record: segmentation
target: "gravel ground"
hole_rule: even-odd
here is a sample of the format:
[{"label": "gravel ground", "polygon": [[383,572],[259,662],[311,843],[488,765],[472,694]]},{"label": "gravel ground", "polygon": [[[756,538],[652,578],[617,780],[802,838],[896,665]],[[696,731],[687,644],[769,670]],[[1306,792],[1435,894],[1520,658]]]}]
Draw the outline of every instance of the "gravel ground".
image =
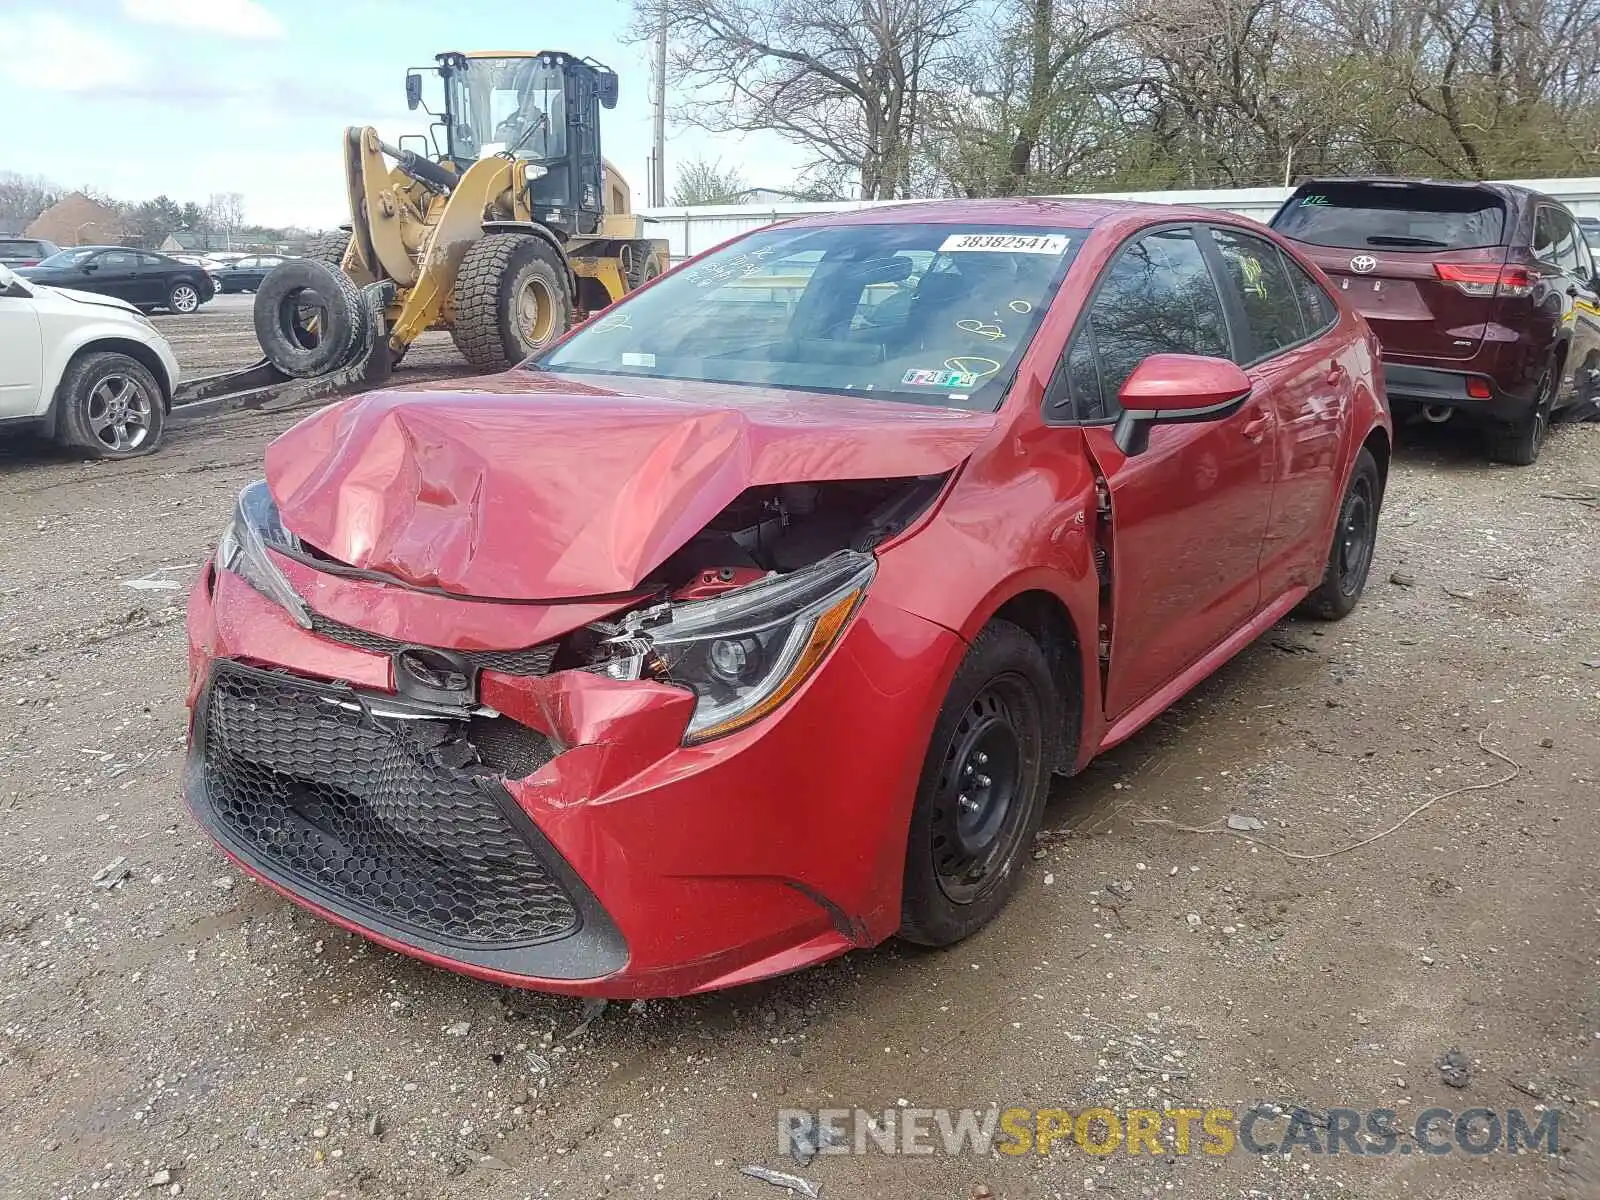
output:
[{"label": "gravel ground", "polygon": [[[1600,844],[1600,508],[1568,497],[1600,493],[1600,424],[1558,429],[1536,468],[1492,469],[1444,429],[1403,447],[1394,470],[1371,587],[1356,615],[1337,626],[1288,621],[1084,777],[1058,783],[1035,858],[1013,905],[992,928],[947,953],[883,946],[786,979],[706,998],[605,1008],[480,985],[367,946],[240,878],[192,824],[178,796],[184,731],[182,594],[241,487],[291,415],[239,414],[178,424],[160,456],[115,466],[15,453],[0,464],[0,827],[0,1191],[10,1197],[749,1197],[785,1194],[737,1171],[749,1163],[802,1174],[835,1200],[1059,1196],[1583,1198],[1600,1196],[1600,1159],[1589,1141],[1600,1096],[1597,848]],[[824,1156],[802,1169],[778,1154],[774,1110],[787,1106],[1245,1106],[1259,1100],[1314,1108],[1520,1108],[1561,1113],[1563,1155],[1091,1156],[1063,1141],[1050,1156]],[[217,305],[164,323],[199,374],[198,345],[226,366]],[[1315,855],[1379,833],[1427,799],[1467,785],[1381,841],[1325,859],[1290,859],[1272,846]],[[1265,822],[1252,844],[1215,827],[1230,812]],[[1454,1049],[1468,1069],[1449,1087],[1437,1063]]]}]

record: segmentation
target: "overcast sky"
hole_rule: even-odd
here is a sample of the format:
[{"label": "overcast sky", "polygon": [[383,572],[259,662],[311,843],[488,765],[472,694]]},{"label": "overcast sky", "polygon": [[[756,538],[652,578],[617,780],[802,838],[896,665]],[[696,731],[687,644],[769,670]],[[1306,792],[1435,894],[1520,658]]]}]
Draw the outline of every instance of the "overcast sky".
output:
[{"label": "overcast sky", "polygon": [[[144,0],[0,0],[0,169],[42,176],[69,187],[92,186],[129,201],[162,194],[203,204],[210,193],[240,191],[249,222],[330,227],[345,219],[339,134],[348,124],[375,124],[389,141],[425,129],[426,117],[406,111],[402,88],[406,67],[428,65],[443,50],[560,49],[605,61],[621,76],[619,107],[601,115],[605,154],[624,172],[642,204],[650,139],[648,47],[621,42],[630,15],[628,0]],[[668,179],[686,157],[704,155],[738,167],[751,186],[790,187],[802,155],[772,136],[716,137],[668,124]]]}]

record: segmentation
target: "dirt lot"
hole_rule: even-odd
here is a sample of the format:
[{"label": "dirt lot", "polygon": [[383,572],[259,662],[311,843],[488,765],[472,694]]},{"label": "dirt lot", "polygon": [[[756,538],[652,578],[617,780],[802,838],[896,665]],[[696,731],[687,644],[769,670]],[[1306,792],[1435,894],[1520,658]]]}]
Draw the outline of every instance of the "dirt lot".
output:
[{"label": "dirt lot", "polygon": [[[1061,783],[1020,896],[995,927],[948,953],[886,947],[766,985],[687,1002],[611,1005],[586,1025],[578,1002],[505,992],[434,971],[335,931],[236,875],[187,817],[177,791],[184,740],[182,590],[210,549],[235,493],[292,416],[251,414],[177,426],[160,456],[119,466],[14,454],[0,464],[0,916],[0,1195],[187,1197],[781,1197],[737,1168],[753,1163],[803,1174],[834,1200],[1059,1196],[1583,1198],[1600,1196],[1600,1155],[1591,1142],[1600,1104],[1600,509],[1569,497],[1600,493],[1600,425],[1558,429],[1537,468],[1490,469],[1456,438],[1417,437],[1396,461],[1372,583],[1358,613],[1337,627],[1288,621],[1087,776]],[[778,1154],[778,1107],[1247,1106],[1254,1102],[1417,1112],[1431,1106],[1560,1112],[1562,1155],[1386,1155],[1092,1156],[1063,1140],[1049,1156],[821,1157],[803,1169]],[[195,374],[251,347],[220,305],[169,329]],[[1424,801],[1465,785],[1383,840],[1327,859],[1290,859],[1271,846],[1314,855],[1380,833]],[[1229,812],[1264,820],[1257,845],[1217,829]],[[1468,1062],[1464,1089],[1447,1086],[1437,1063],[1452,1048]],[[120,858],[130,873],[117,887],[95,888],[95,875]]]}]

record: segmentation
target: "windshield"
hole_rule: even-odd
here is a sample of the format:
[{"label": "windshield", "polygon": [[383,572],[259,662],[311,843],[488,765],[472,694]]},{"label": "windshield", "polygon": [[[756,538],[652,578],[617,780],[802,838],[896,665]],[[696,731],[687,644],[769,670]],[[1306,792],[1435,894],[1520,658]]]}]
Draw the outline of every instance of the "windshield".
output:
[{"label": "windshield", "polygon": [[506,153],[534,161],[560,159],[565,153],[564,77],[560,66],[535,58],[474,58],[449,78],[450,107],[455,126],[452,132],[455,156],[475,160]]},{"label": "windshield", "polygon": [[94,248],[78,248],[61,251],[41,261],[38,265],[42,267],[65,267],[74,265],[87,259],[98,251]]},{"label": "windshield", "polygon": [[1504,206],[1495,195],[1466,188],[1351,183],[1310,185],[1292,197],[1272,221],[1272,227],[1286,236],[1316,245],[1339,248],[1388,247],[1394,249],[1461,249],[1500,245],[1504,223]]},{"label": "windshield", "polygon": [[938,224],[887,224],[768,229],[713,251],[647,290],[608,309],[543,357],[542,369],[744,384],[812,391],[867,394],[888,399],[993,412],[1087,231]]}]

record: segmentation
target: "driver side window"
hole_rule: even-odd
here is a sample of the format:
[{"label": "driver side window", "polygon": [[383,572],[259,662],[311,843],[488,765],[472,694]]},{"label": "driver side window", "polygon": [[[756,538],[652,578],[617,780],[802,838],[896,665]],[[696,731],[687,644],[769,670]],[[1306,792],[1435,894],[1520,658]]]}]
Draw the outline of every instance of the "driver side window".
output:
[{"label": "driver side window", "polygon": [[1192,231],[1187,228],[1159,229],[1124,246],[1106,269],[1088,307],[1074,331],[1062,367],[1052,385],[1048,417],[1092,423],[1114,420],[1122,411],[1115,397],[1136,366],[1152,353],[1176,353],[1228,357],[1230,352],[1226,321],[1216,284]]}]

